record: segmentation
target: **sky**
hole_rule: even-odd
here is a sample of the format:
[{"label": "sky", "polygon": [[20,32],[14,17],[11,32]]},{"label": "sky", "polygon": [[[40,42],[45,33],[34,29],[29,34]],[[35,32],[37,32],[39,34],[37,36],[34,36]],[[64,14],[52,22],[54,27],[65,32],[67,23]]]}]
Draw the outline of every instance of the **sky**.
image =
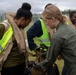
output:
[{"label": "sky", "polygon": [[32,7],[31,11],[34,13],[41,13],[43,10],[46,4],[50,3],[54,4],[59,7],[59,8],[61,11],[66,10],[70,10],[68,9],[75,10],[76,8],[76,0],[0,0],[0,12],[5,11],[5,12],[12,11],[16,12],[18,8],[20,8],[22,4],[22,3],[26,2],[30,3]]}]

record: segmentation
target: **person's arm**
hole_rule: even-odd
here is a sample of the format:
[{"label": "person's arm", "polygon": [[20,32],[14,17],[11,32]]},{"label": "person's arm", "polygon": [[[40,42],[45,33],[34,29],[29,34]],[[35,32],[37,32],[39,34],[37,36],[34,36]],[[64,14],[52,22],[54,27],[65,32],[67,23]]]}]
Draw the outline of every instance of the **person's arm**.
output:
[{"label": "person's arm", "polygon": [[61,41],[57,39],[54,39],[54,37],[51,41],[51,45],[48,51],[46,58],[43,62],[37,64],[40,65],[41,67],[44,71],[50,66],[52,66],[59,54],[61,49]]},{"label": "person's arm", "polygon": [[2,24],[0,24],[0,39],[1,39],[3,35],[5,30],[5,26]]},{"label": "person's arm", "polygon": [[28,42],[30,50],[34,50],[37,46],[34,41],[33,39],[36,37],[38,37],[42,35],[42,33],[41,24],[39,20],[37,21],[36,21],[32,27],[27,31],[27,34]]}]

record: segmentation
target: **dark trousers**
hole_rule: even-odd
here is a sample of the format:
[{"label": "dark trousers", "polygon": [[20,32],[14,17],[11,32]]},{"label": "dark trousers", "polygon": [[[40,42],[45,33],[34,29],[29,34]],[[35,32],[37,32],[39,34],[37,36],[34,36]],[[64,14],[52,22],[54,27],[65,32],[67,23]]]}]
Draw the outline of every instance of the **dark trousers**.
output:
[{"label": "dark trousers", "polygon": [[22,64],[17,66],[5,68],[2,69],[1,74],[2,75],[24,75],[25,64],[24,63]]}]

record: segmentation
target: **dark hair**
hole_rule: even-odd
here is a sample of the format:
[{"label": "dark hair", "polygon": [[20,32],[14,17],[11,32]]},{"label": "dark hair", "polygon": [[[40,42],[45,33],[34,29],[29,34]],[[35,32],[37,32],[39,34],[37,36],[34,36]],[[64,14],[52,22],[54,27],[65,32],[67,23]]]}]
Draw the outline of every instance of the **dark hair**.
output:
[{"label": "dark hair", "polygon": [[46,9],[49,5],[53,5],[50,3],[49,3],[45,6]]},{"label": "dark hair", "polygon": [[70,11],[69,13],[69,17],[72,18],[72,17],[76,12],[76,11]]},{"label": "dark hair", "polygon": [[23,3],[21,8],[27,10],[31,10],[31,5],[28,3]]},{"label": "dark hair", "polygon": [[30,10],[31,10],[31,5],[28,3],[23,3],[21,7],[21,8],[18,9],[16,14],[15,18],[20,19],[18,18],[24,17],[26,19],[30,19],[32,16],[32,14]]}]

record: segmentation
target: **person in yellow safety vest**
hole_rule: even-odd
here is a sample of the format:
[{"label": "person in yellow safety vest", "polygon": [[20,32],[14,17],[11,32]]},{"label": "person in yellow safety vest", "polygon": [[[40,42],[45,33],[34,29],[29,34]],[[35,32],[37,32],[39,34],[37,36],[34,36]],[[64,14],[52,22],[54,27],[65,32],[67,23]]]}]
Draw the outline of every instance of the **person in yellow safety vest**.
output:
[{"label": "person in yellow safety vest", "polygon": [[28,3],[23,3],[21,7],[21,8],[18,9],[16,15],[14,15],[10,13],[6,13],[6,16],[7,20],[3,21],[0,25],[0,75],[24,75],[25,65],[25,60],[27,51],[26,50],[25,37],[24,28],[29,25],[29,22],[30,24],[32,18],[32,14],[30,10],[31,10],[31,5]]},{"label": "person in yellow safety vest", "polygon": [[[43,44],[48,47],[50,46],[49,34],[46,26],[42,18],[38,20],[33,24],[35,25],[31,25],[33,26],[27,31],[28,42],[30,50],[37,50],[35,49],[39,48],[37,44],[34,40],[35,36],[36,37],[38,38],[38,42],[39,44]],[[46,5],[45,8],[50,5],[52,5],[50,3]]]},{"label": "person in yellow safety vest", "polygon": [[[50,46],[49,34],[47,28],[42,18],[39,19],[39,20],[36,21],[36,22],[34,23],[34,25],[32,25],[32,27],[27,31],[27,37],[28,39],[27,40],[28,40],[28,45],[29,45],[29,48],[30,50],[33,51],[34,49],[35,52],[37,57],[36,59],[35,62],[40,61],[38,59],[40,54],[41,54],[41,52],[46,52],[47,51],[47,49]],[[50,3],[45,6],[45,8],[50,5],[52,5]],[[34,40],[37,37],[38,42],[37,42]],[[38,43],[38,44],[37,44]],[[42,47],[43,47],[43,48]]]}]

